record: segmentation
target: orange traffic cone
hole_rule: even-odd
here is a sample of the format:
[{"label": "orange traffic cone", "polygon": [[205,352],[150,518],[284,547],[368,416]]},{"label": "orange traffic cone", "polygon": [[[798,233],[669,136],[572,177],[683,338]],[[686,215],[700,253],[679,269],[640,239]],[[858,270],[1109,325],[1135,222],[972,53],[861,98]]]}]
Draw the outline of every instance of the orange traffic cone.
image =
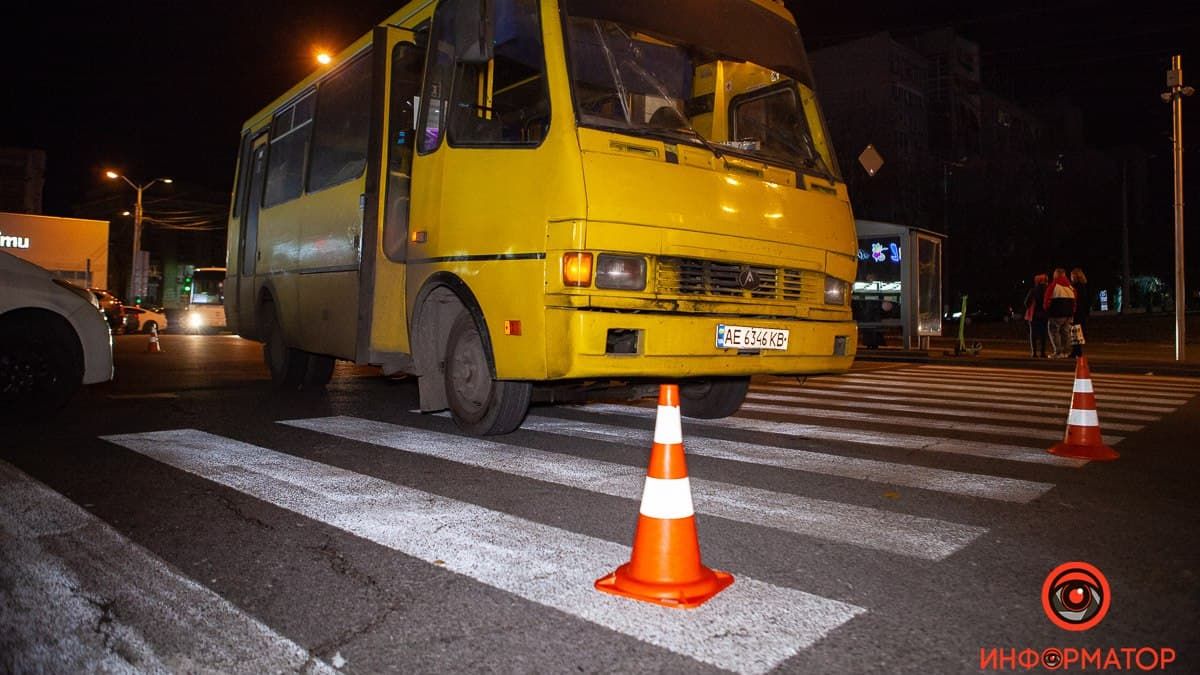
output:
[{"label": "orange traffic cone", "polygon": [[682,438],[678,385],[661,385],[653,446],[630,561],[594,584],[601,591],[671,607],[688,608],[699,606],[731,584],[734,579],[730,574],[702,566]]},{"label": "orange traffic cone", "polygon": [[1079,459],[1108,461],[1118,458],[1119,454],[1110,447],[1104,445],[1099,425],[1094,392],[1086,357],[1078,356],[1072,399],[1064,441],[1055,445],[1048,450],[1050,454]]},{"label": "orange traffic cone", "polygon": [[162,351],[159,340],[158,334],[157,325],[152,325],[147,350],[148,353],[161,353]]}]

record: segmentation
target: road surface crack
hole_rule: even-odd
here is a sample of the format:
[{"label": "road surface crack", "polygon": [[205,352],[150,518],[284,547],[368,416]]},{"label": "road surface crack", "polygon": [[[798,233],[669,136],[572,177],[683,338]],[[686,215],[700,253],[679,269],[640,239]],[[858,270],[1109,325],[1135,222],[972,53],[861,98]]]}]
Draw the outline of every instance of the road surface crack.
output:
[{"label": "road surface crack", "polygon": [[274,526],[267,523],[258,518],[248,514],[243,511],[242,507],[227,495],[219,494],[215,494],[216,497],[223,506],[241,520],[262,529],[271,530],[275,530]]}]

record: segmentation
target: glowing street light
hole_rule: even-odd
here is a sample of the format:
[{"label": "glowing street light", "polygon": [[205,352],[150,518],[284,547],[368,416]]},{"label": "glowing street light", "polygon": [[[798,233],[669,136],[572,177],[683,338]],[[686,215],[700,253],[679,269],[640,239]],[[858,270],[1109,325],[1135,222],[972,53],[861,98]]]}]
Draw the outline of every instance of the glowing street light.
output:
[{"label": "glowing street light", "polygon": [[[132,300],[138,295],[138,285],[137,262],[141,247],[141,240],[143,217],[143,201],[142,196],[144,190],[159,182],[169,184],[174,181],[170,178],[160,177],[143,184],[137,184],[125,176],[113,170],[105,170],[105,176],[111,180],[122,179],[136,191],[136,200],[134,213],[133,254],[128,292],[128,298]],[[128,215],[127,211],[121,215]]]},{"label": "glowing street light", "polygon": [[332,61],[332,56],[326,52],[320,50],[315,57],[317,62],[322,65],[329,65]]}]

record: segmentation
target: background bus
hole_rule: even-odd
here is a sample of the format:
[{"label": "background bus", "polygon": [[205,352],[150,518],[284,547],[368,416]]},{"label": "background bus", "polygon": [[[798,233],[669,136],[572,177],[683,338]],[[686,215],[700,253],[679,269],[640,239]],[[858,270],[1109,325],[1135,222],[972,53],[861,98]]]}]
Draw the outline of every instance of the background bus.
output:
[{"label": "background bus", "polygon": [[680,381],[684,415],[721,418],[738,410],[753,374],[804,374],[842,371],[850,366],[857,341],[847,291],[855,276],[857,243],[848,199],[820,113],[798,29],[782,3],[766,0],[662,0],[651,3],[616,3],[597,0],[443,0],[410,3],[245,123],[229,229],[227,302],[230,324],[239,335],[262,341],[273,380],[285,387],[323,386],[337,358],[417,375],[422,411],[450,410],[458,426],[474,434],[505,433],[519,426],[535,393],[561,401],[617,382],[636,396],[665,380]]},{"label": "background bus", "polygon": [[224,290],[226,275],[226,268],[196,268],[192,275],[192,283],[186,299],[187,304],[182,315],[182,325],[187,332],[206,332],[223,330],[227,327]]}]

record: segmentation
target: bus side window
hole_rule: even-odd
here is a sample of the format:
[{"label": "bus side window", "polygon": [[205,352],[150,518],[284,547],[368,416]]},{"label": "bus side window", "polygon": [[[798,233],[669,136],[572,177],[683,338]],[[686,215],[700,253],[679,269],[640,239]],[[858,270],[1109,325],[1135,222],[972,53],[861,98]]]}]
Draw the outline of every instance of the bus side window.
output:
[{"label": "bus side window", "polygon": [[408,230],[410,181],[413,155],[415,120],[415,102],[420,87],[423,51],[414,45],[407,43],[397,43],[393,49],[387,127],[388,131],[387,182],[386,186],[383,249],[388,259],[394,262],[405,262]]},{"label": "bus side window", "polygon": [[454,0],[444,0],[436,10],[430,38],[427,70],[420,114],[418,150],[421,154],[431,153],[439,147],[444,129],[444,111],[450,91],[454,62],[454,23],[455,13],[461,3]]},{"label": "bus side window", "polygon": [[303,177],[311,130],[315,97],[310,91],[295,103],[275,114],[271,128],[266,183],[263,206],[268,207],[299,197],[303,191]]},{"label": "bus side window", "polygon": [[[494,57],[488,64],[461,63],[455,68],[453,100],[450,104],[449,139],[452,145],[519,145],[536,146],[542,141],[549,127],[549,97],[546,83],[538,0],[494,0]],[[471,5],[464,2],[460,11]]]},{"label": "bus side window", "polygon": [[308,193],[343,183],[361,176],[366,165],[368,131],[370,126],[370,108],[361,103],[370,98],[371,71],[369,53],[364,53],[320,83],[317,94],[317,102],[308,179]]}]

